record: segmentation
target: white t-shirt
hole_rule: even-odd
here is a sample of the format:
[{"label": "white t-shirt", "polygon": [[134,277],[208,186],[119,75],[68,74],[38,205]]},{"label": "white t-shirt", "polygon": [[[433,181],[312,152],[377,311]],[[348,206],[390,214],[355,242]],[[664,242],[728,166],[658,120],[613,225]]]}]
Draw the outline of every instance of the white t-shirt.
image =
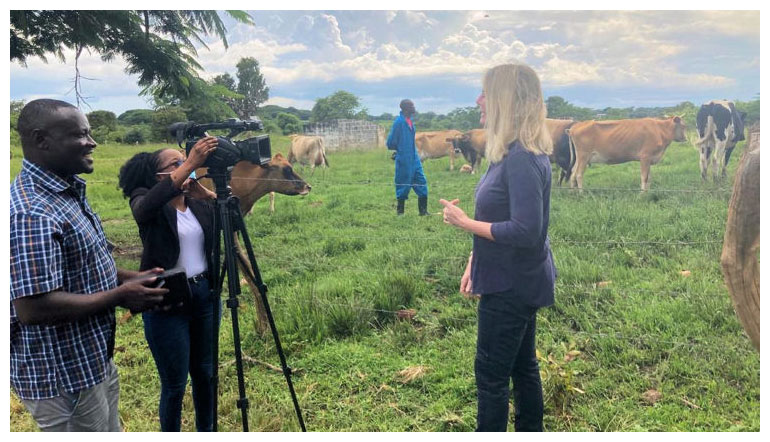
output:
[{"label": "white t-shirt", "polygon": [[196,217],[188,207],[184,212],[177,209],[177,226],[180,250],[177,266],[182,266],[185,270],[188,278],[195,276],[207,270],[207,263],[205,255],[204,234],[201,226]]}]

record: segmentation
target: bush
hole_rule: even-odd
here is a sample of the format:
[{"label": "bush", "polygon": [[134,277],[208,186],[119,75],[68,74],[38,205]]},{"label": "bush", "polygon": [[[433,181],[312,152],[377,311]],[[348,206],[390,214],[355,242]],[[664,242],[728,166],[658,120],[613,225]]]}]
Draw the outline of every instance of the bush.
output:
[{"label": "bush", "polygon": [[110,130],[109,126],[98,126],[92,130],[91,134],[93,139],[99,144],[103,144],[109,140]]},{"label": "bush", "polygon": [[136,128],[128,131],[123,138],[123,142],[127,144],[144,144],[146,140],[144,133],[140,129]]},{"label": "bush", "polygon": [[275,122],[271,121],[267,121],[265,122],[264,123],[264,131],[270,133],[277,134],[281,134],[282,130]]}]

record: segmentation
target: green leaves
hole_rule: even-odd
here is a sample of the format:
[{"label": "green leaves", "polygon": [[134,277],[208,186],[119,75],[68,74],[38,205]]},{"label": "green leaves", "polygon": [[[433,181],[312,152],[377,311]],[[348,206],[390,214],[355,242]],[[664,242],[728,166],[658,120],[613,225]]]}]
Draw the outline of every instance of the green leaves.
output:
[{"label": "green leaves", "polygon": [[[203,69],[196,60],[196,43],[207,48],[202,36],[215,35],[227,48],[226,27],[216,11],[172,11],[164,10],[142,11],[131,10],[117,11],[18,11],[11,11],[10,48],[10,60],[25,66],[27,58],[31,56],[47,61],[46,54],[53,54],[60,60],[65,61],[64,50],[85,50],[102,55],[103,61],[110,61],[120,54],[127,62],[126,73],[139,75],[138,84],[143,87],[142,93],[163,97],[170,95],[177,97],[187,97],[194,93],[195,79],[199,78],[197,71]],[[241,11],[228,11],[229,15],[241,23],[254,24],[249,15]]]}]

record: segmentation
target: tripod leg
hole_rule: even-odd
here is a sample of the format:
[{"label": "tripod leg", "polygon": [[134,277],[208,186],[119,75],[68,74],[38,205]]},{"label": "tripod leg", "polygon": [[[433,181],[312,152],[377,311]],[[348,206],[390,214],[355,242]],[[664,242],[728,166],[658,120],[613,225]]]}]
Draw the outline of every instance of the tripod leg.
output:
[{"label": "tripod leg", "polygon": [[287,383],[301,430],[305,432],[306,430],[300,407],[296,395],[291,377],[291,368],[287,365],[276,326],[270,309],[267,294],[267,286],[263,283],[244,221],[236,200],[236,204],[231,205],[231,215],[236,219],[235,224],[240,231],[249,260],[251,267],[251,272],[244,272],[247,276],[258,289],[264,306],[269,325],[271,329],[283,372]]},{"label": "tripod leg", "polygon": [[219,356],[219,339],[220,325],[218,320],[215,320],[221,316],[220,307],[220,303],[223,280],[219,274],[220,261],[221,221],[220,216],[226,212],[226,206],[217,204],[215,207],[214,228],[214,247],[212,261],[212,269],[209,269],[210,279],[211,301],[213,304],[213,309],[215,321],[213,328],[212,346],[213,362],[212,387],[212,408],[213,426],[212,431],[218,432],[218,388],[219,380],[218,376]]}]

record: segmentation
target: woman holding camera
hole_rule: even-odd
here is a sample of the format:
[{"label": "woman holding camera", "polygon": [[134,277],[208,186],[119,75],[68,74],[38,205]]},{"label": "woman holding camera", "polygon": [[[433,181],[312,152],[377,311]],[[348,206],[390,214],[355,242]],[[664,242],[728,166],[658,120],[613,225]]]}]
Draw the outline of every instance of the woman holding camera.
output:
[{"label": "woman holding camera", "polygon": [[530,67],[522,64],[507,64],[493,67],[484,75],[482,92],[477,100],[481,113],[481,124],[485,127],[487,136],[486,156],[490,163],[488,170],[478,183],[476,193],[475,219],[471,219],[456,205],[460,200],[441,200],[444,210],[444,221],[474,234],[473,249],[460,284],[460,291],[465,295],[480,294],[475,370],[478,400],[477,431],[506,431],[508,417],[509,383],[514,381],[515,431],[542,431],[543,411],[542,387],[535,349],[536,315],[538,308],[553,304],[556,272],[548,238],[550,204],[551,170],[548,155],[552,150],[552,143],[545,125],[546,110],[538,77]]},{"label": "woman holding camera", "polygon": [[163,149],[152,153],[146,152],[136,154],[120,168],[119,185],[130,202],[132,213],[138,226],[143,248],[140,269],[184,267],[191,290],[190,303],[165,311],[143,312],[145,335],[157,367],[161,384],[159,411],[161,431],[180,431],[182,403],[189,373],[191,381],[197,431],[211,431],[213,427],[213,370],[212,335],[215,324],[220,318],[215,316],[209,283],[213,270],[211,260],[214,243],[214,209],[211,201],[215,195],[189,176],[217,149],[217,138],[205,136],[195,144],[187,158],[178,149]]}]

